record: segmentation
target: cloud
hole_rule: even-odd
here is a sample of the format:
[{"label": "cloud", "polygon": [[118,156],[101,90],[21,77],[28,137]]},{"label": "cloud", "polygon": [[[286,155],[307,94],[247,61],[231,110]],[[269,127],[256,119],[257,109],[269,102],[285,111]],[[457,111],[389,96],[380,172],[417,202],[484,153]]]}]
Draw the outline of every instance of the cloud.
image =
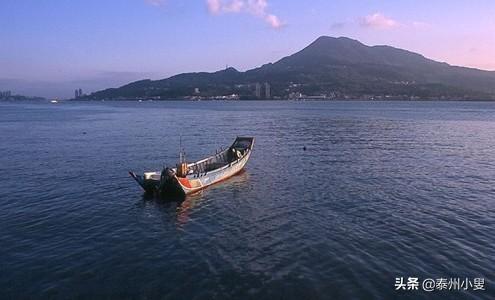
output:
[{"label": "cloud", "polygon": [[239,0],[233,0],[224,7],[225,11],[228,12],[239,12],[243,9],[244,5],[245,5],[243,1]]},{"label": "cloud", "polygon": [[391,18],[389,18],[384,15],[380,13],[376,13],[363,17],[360,22],[361,26],[369,28],[382,29],[391,29],[399,27],[401,24],[397,21]]},{"label": "cloud", "polygon": [[[266,22],[271,27],[277,29],[283,27],[285,24],[277,15],[273,14],[268,11],[268,0],[205,0],[209,12],[214,15],[233,13],[245,13],[256,17]],[[144,0],[145,3],[154,6],[161,6],[165,4],[166,0]]]},{"label": "cloud", "polygon": [[144,0],[145,2],[146,3],[150,5],[157,6],[162,6],[165,2],[165,0]]},{"label": "cloud", "polygon": [[265,16],[265,21],[273,28],[280,28],[284,25],[280,19],[275,15],[271,14],[267,14],[269,15]]},{"label": "cloud", "polygon": [[222,9],[222,5],[221,0],[208,0],[206,1],[207,3],[208,9],[212,14],[216,14],[220,13]]},{"label": "cloud", "polygon": [[268,12],[268,0],[206,0],[206,2],[208,9],[211,14],[217,15],[225,13],[246,13],[257,17],[263,20],[271,27],[276,29],[283,27],[284,23],[280,19],[279,17],[275,15]]},{"label": "cloud", "polygon": [[392,18],[386,16],[381,13],[375,13],[366,16],[357,18],[340,21],[336,21],[330,24],[329,28],[333,31],[341,31],[347,29],[353,29],[357,27],[361,27],[369,29],[385,30],[394,29],[409,30],[413,30],[417,31],[430,29],[435,26],[426,22],[420,21],[416,21],[400,22]]},{"label": "cloud", "polygon": [[248,8],[248,10],[252,13],[256,15],[265,15],[266,13],[266,9],[268,5],[267,0],[247,0]]},{"label": "cloud", "polygon": [[347,25],[347,23],[345,22],[335,22],[331,24],[330,27],[333,30],[337,30],[345,28]]}]

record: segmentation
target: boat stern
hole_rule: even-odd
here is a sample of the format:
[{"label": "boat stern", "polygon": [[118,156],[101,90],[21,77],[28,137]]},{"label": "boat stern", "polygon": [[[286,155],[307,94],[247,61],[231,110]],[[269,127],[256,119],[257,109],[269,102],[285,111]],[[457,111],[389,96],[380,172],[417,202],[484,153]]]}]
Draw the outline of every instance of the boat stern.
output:
[{"label": "boat stern", "polygon": [[182,196],[187,194],[187,190],[188,182],[187,178],[178,177],[175,170],[171,168],[166,168],[162,170],[160,178],[160,184],[158,188],[159,195],[173,195]]}]

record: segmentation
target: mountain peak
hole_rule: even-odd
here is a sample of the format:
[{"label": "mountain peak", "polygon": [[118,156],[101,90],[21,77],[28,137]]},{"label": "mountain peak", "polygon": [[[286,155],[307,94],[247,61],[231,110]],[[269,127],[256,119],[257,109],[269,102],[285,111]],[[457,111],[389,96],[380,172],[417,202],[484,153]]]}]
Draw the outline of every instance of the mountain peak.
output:
[{"label": "mountain peak", "polygon": [[234,73],[240,72],[238,70],[233,67],[228,67],[224,70],[227,72],[236,72]]},{"label": "mountain peak", "polygon": [[239,73],[239,71],[233,67],[226,67],[225,69],[214,72],[215,74],[232,73]]},{"label": "mountain peak", "polygon": [[356,46],[365,46],[365,45],[358,41],[347,37],[339,37],[323,36],[319,36],[314,42],[310,44],[307,48],[312,47],[325,47],[341,45]]},{"label": "mountain peak", "polygon": [[335,41],[349,41],[361,43],[359,41],[348,37],[342,36],[339,37],[327,36],[324,35],[319,37],[315,40],[315,42],[322,41],[330,41],[328,40]]},{"label": "mountain peak", "polygon": [[320,36],[311,44],[296,54],[287,57],[281,60],[283,64],[312,66],[325,65],[345,65],[354,64],[406,66],[415,68],[419,65],[431,64],[434,61],[429,60],[418,54],[388,46],[368,46],[357,40],[345,37],[340,37]]},{"label": "mountain peak", "polygon": [[361,62],[365,59],[369,59],[369,47],[356,40],[345,37],[339,37],[321,36],[305,48],[293,55],[280,60],[287,64],[288,60],[292,63],[318,65],[322,63],[347,62]]}]

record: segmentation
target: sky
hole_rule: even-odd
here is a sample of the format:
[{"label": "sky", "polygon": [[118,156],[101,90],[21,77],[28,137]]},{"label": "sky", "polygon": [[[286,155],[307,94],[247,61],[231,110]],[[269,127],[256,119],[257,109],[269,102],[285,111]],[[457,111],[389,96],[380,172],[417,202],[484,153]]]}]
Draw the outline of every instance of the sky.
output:
[{"label": "sky", "polygon": [[81,88],[87,93],[110,87],[116,87],[140,79],[162,79],[178,73],[198,71],[215,71],[230,66],[242,71],[275,61],[300,50],[322,35],[351,37],[369,45],[389,45],[420,53],[429,58],[452,64],[495,71],[495,0],[326,0],[304,1],[274,0],[17,0],[0,0],[0,90],[11,90],[15,93],[53,98],[67,98],[73,96],[74,89]]}]

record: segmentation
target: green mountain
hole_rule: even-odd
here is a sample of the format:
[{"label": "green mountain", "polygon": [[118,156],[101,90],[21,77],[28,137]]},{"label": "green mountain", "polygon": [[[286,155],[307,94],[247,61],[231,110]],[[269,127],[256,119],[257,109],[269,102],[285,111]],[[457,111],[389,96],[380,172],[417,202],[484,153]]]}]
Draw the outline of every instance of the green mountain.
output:
[{"label": "green mountain", "polygon": [[309,96],[332,99],[352,98],[357,99],[481,99],[495,99],[495,72],[486,71],[470,68],[453,66],[428,59],[419,54],[388,46],[367,46],[358,41],[343,37],[337,38],[322,36],[301,51],[275,62],[244,72],[240,72],[231,68],[212,73],[185,73],[161,80],[142,80],[117,88],[100,91],[89,95],[86,99],[126,99],[149,98],[166,99],[189,98],[217,98],[228,95],[245,99],[266,98],[266,83],[269,83],[269,97],[283,99]]}]

